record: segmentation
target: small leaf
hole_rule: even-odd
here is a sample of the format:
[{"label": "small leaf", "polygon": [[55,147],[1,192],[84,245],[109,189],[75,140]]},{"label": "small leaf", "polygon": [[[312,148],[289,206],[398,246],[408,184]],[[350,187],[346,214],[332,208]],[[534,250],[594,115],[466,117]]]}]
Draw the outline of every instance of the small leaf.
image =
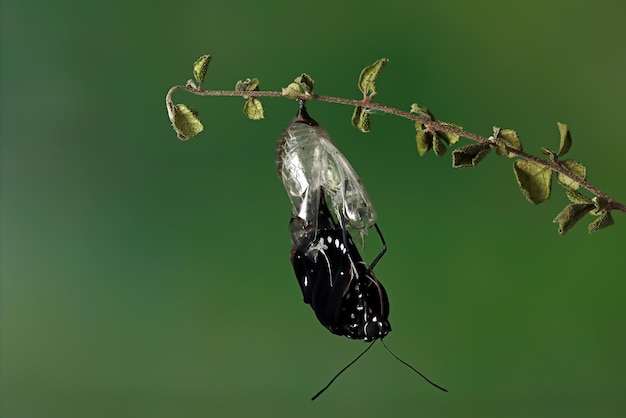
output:
[{"label": "small leaf", "polygon": [[556,162],[558,159],[558,155],[552,151],[544,147],[541,147],[541,151],[544,155],[548,156],[548,160],[551,162]]},{"label": "small leaf", "polygon": [[453,160],[452,165],[454,168],[469,167],[475,167],[491,150],[489,143],[475,143],[477,144],[472,144],[458,148],[453,151]]},{"label": "small leaf", "polygon": [[235,90],[244,92],[251,91],[258,91],[259,89],[259,81],[256,77],[252,79],[248,78],[247,79],[238,81],[235,86]]},{"label": "small leaf", "polygon": [[579,192],[576,191],[571,189],[567,189],[566,194],[569,200],[574,203],[583,204],[593,204],[592,200],[588,198]]},{"label": "small leaf", "polygon": [[494,132],[495,140],[498,145],[496,152],[499,156],[506,156],[510,158],[516,157],[515,155],[507,151],[507,147],[515,149],[522,151],[522,147],[521,142],[517,134],[514,130],[508,129],[500,129],[494,127]]},{"label": "small leaf", "polygon": [[548,168],[530,161],[520,160],[516,160],[514,164],[514,171],[519,186],[523,193],[530,202],[534,204],[539,204],[550,198],[551,186],[551,170]]},{"label": "small leaf", "polygon": [[304,73],[303,74],[295,79],[294,82],[298,84],[302,89],[305,94],[311,94],[313,90],[314,86],[314,80],[308,75]]},{"label": "small leaf", "polygon": [[362,132],[366,133],[370,132],[370,123],[369,112],[361,106],[357,106],[354,110],[351,121],[353,125]]},{"label": "small leaf", "polygon": [[211,59],[211,55],[203,55],[197,59],[194,63],[193,68],[193,73],[194,77],[199,85],[202,84],[206,74],[207,69]]},{"label": "small leaf", "polygon": [[249,98],[246,102],[244,106],[244,112],[248,117],[249,119],[254,120],[259,120],[264,118],[264,109],[259,99],[253,98]]},{"label": "small leaf", "polygon": [[176,131],[179,139],[186,140],[195,136],[203,130],[203,126],[198,117],[198,113],[194,109],[190,108],[183,104],[176,104],[170,109],[170,113],[174,130]]},{"label": "small leaf", "polygon": [[412,105],[411,103],[410,113],[414,113],[420,116],[427,118],[431,120],[435,120],[433,114],[429,111],[427,107],[418,105],[417,103],[413,103]]},{"label": "small leaf", "polygon": [[[447,145],[452,145],[456,144],[459,140],[461,136],[455,133],[443,131],[436,131],[436,134],[446,141]],[[443,125],[449,127],[458,129],[462,129],[460,126],[452,124],[446,123],[440,123]]]},{"label": "small leaf", "polygon": [[[582,164],[574,160],[565,160],[559,162],[560,165],[568,170],[578,177],[584,180],[586,179],[586,167]],[[563,187],[574,190],[579,188],[579,184],[571,178],[560,173],[557,173],[557,180]]]},{"label": "small leaf", "polygon": [[592,203],[593,203],[597,212],[604,211],[608,204],[608,201],[604,198],[597,196],[592,199]]},{"label": "small leaf", "polygon": [[433,138],[431,133],[426,130],[423,124],[416,122],[416,138],[418,154],[423,157],[433,145]]},{"label": "small leaf", "polygon": [[376,89],[376,85],[375,81],[381,71],[390,60],[383,58],[378,60],[371,65],[363,69],[359,77],[358,86],[360,90],[364,95],[364,97],[373,96],[377,93]]},{"label": "small leaf", "polygon": [[560,134],[560,143],[559,150],[557,154],[558,156],[562,156],[567,153],[570,149],[572,144],[572,140],[570,132],[567,125],[559,122],[557,122]]},{"label": "small leaf", "polygon": [[447,151],[447,148],[445,144],[445,141],[440,138],[436,133],[433,137],[432,141],[434,154],[440,157],[444,155]]},{"label": "small leaf", "polygon": [[304,93],[301,86],[298,84],[294,82],[295,83],[290,83],[286,88],[282,88],[281,91],[281,95],[287,97],[291,99],[297,99],[303,95]]},{"label": "small leaf", "polygon": [[589,224],[588,229],[589,233],[593,233],[610,226],[614,224],[614,220],[613,219],[610,211],[605,211],[595,220]]},{"label": "small leaf", "polygon": [[556,217],[553,222],[559,224],[559,234],[563,235],[588,213],[595,207],[591,204],[570,204],[563,209]]}]

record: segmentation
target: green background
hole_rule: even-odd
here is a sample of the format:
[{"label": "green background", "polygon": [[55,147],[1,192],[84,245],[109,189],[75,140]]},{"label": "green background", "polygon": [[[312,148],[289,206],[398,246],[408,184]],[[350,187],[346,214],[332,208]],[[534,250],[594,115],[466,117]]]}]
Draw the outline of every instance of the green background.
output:
[{"label": "green background", "polygon": [[[413,101],[428,106],[438,118],[489,136],[493,125],[517,129],[528,151],[558,147],[557,121],[569,123],[575,142],[569,156],[588,165],[590,181],[623,201],[625,139],[621,130],[626,92],[625,3],[616,1],[434,2],[376,1],[91,2],[3,1],[1,17],[1,386],[1,417],[393,417],[622,417],[626,410],[624,215],[615,213],[616,227],[588,236],[584,223],[562,238],[551,220],[568,201],[559,187],[546,205],[532,207],[517,189],[509,160],[489,157],[476,170],[450,168],[450,158],[417,157],[412,123],[391,116],[374,114],[371,133],[363,136],[350,125],[351,108],[319,102],[309,104],[310,113],[323,124],[358,171],[375,203],[389,250],[375,271],[390,295],[392,332],[386,340],[391,349],[451,392],[442,394],[391,358],[378,344],[315,403],[308,399],[365,345],[332,335],[319,325],[303,300],[289,261],[289,203],[273,165],[276,140],[297,110],[294,101],[265,99],[266,120],[255,122],[245,119],[240,98],[199,98],[179,91],[173,98],[199,109],[206,131],[188,142],[177,141],[167,118],[163,97],[170,86],[191,79],[191,64],[201,53],[213,54],[204,88],[231,89],[239,78],[259,77],[262,89],[278,90],[304,71],[314,76],[318,93],[359,99],[356,81],[360,70],[382,56],[391,59],[378,81],[380,102],[407,110]],[[372,259],[379,245],[372,234],[364,258]]]}]

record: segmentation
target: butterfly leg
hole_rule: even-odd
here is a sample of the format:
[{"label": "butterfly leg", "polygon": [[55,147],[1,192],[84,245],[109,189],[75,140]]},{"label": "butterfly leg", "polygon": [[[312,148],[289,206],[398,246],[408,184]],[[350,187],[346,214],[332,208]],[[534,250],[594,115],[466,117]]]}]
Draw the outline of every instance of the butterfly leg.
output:
[{"label": "butterfly leg", "polygon": [[370,265],[368,271],[371,272],[375,266],[380,260],[387,250],[387,246],[385,240],[379,227],[376,222],[373,226],[377,229],[376,230],[380,237],[383,247],[381,251],[375,258]]}]

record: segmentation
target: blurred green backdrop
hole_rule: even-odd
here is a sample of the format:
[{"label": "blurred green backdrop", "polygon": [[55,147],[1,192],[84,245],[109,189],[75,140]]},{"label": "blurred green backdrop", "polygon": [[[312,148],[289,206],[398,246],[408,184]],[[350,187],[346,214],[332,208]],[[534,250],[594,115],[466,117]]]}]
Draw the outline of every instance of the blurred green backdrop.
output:
[{"label": "blurred green backdrop", "polygon": [[[560,189],[546,205],[531,207],[516,188],[510,161],[490,158],[476,170],[451,170],[449,158],[417,157],[412,123],[389,116],[374,116],[372,133],[363,135],[350,126],[351,108],[323,103],[309,104],[310,113],[324,125],[361,175],[375,204],[390,249],[376,269],[390,296],[393,331],[386,340],[394,351],[451,392],[438,392],[376,347],[314,404],[308,398],[365,346],[327,333],[304,304],[289,262],[289,202],[274,171],[274,148],[281,131],[296,112],[295,102],[265,99],[266,119],[255,123],[243,117],[241,98],[196,98],[179,92],[174,99],[198,108],[206,130],[191,142],[178,142],[168,122],[163,99],[168,88],[191,78],[191,64],[202,53],[214,55],[204,87],[229,90],[239,78],[259,77],[263,89],[279,90],[304,70],[315,78],[317,93],[357,98],[356,80],[361,69],[383,55],[392,60],[379,79],[378,101],[405,109],[414,101],[428,106],[439,118],[488,136],[493,125],[517,129],[527,149],[537,154],[540,146],[558,147],[557,121],[568,122],[575,139],[569,156],[587,164],[591,181],[624,201],[624,140],[618,127],[624,112],[626,57],[625,3],[616,1],[434,2],[377,1],[258,2],[3,1],[1,19],[1,391],[1,417],[393,417],[623,417],[626,410],[624,243],[626,224],[618,213],[615,227],[590,236],[583,225],[561,238],[551,220],[567,202]],[[369,260],[378,249],[373,237],[366,251]]]}]

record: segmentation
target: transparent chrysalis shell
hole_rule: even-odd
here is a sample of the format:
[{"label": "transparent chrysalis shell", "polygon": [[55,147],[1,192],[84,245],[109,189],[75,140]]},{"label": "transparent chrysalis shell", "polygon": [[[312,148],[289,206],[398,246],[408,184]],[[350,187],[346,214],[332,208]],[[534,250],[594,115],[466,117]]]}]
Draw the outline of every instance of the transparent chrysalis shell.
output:
[{"label": "transparent chrysalis shell", "polygon": [[362,182],[345,156],[338,150],[325,129],[309,116],[302,101],[297,115],[284,131],[277,146],[277,168],[292,205],[293,216],[300,218],[307,224],[317,223],[320,201],[320,194],[324,193],[339,221],[358,230],[363,234],[376,223],[376,212]]}]

